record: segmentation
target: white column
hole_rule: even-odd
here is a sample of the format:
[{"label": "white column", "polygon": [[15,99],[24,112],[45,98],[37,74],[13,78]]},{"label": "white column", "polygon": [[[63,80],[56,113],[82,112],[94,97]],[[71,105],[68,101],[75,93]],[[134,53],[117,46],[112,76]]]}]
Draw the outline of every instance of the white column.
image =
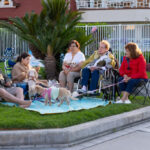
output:
[{"label": "white column", "polygon": [[94,8],[94,0],[90,0],[90,8]]},{"label": "white column", "polygon": [[101,1],[102,3],[102,8],[107,8],[107,0],[103,0]]}]

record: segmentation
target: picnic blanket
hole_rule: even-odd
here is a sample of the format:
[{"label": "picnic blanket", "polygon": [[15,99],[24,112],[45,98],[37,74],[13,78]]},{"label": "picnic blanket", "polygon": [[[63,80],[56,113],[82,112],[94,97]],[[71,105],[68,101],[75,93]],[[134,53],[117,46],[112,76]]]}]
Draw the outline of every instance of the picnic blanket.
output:
[{"label": "picnic blanket", "polygon": [[[110,102],[106,101],[105,101],[99,98],[85,97],[82,98],[78,100],[72,100],[70,101],[70,105],[66,105],[68,104],[65,102],[59,107],[58,106],[59,102],[55,103],[51,103],[53,104],[50,106],[49,105],[45,106],[45,105],[42,101],[41,99],[41,101],[37,100],[33,101],[31,105],[29,105],[31,106],[25,109],[38,112],[41,114],[51,114],[62,113],[72,111],[78,111],[78,110],[94,108],[100,106],[105,106]],[[13,106],[16,104],[5,102],[3,102],[3,104],[11,106]]]}]

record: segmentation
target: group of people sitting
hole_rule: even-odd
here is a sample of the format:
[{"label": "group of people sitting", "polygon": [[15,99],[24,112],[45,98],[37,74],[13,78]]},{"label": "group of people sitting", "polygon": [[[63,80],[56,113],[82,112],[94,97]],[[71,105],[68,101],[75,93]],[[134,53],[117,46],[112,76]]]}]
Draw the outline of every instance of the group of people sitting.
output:
[{"label": "group of people sitting", "polygon": [[[86,61],[85,56],[80,50],[80,44],[76,40],[72,40],[69,45],[69,49],[65,56],[63,61],[62,70],[59,76],[59,82],[61,87],[67,87],[71,92],[73,91],[74,81],[76,77],[81,77],[81,83],[82,87],[79,92],[86,92],[88,89],[92,94],[97,89],[100,76],[104,74],[105,70],[111,68],[115,68],[116,64],[115,58],[110,50],[110,45],[108,41],[104,40],[99,43],[99,49],[92,54]],[[148,78],[146,72],[146,62],[143,55],[141,51],[138,47],[136,43],[128,43],[125,47],[125,55],[122,62],[121,66],[118,71],[120,75],[118,82],[120,82],[119,86],[122,93],[122,98],[115,103],[124,103],[129,104],[132,102],[128,98],[134,87],[143,79],[146,83]],[[0,80],[0,97],[9,102],[17,103],[21,107],[27,107],[31,105],[32,100],[24,100],[23,89],[19,87],[12,87],[12,83],[25,82],[28,78],[28,71],[33,68],[30,65],[30,56],[27,52],[18,57],[15,65],[12,70],[12,81],[7,77],[0,72],[1,77]],[[47,80],[36,80],[37,84],[41,84],[47,87],[48,83]],[[38,74],[39,68],[35,68]],[[87,88],[90,80],[89,89]]]},{"label": "group of people sitting", "polygon": [[[75,40],[72,40],[69,46],[69,51],[65,56],[63,63],[62,71],[61,72],[59,76],[59,80],[60,84],[62,87],[66,87],[66,83],[70,91],[72,92],[74,83],[74,79],[81,76],[81,83],[82,87],[79,92],[87,92],[89,89],[88,93],[94,93],[98,87],[98,82],[100,78],[100,75],[103,75],[107,69],[111,68],[115,68],[117,64],[116,65],[117,62],[115,58],[110,50],[110,45],[108,41],[104,40],[102,40],[99,44],[99,49],[96,51],[86,60],[84,54],[80,51],[80,47],[79,43]],[[134,87],[136,87],[141,80],[148,81],[148,79],[146,71],[146,62],[143,55],[141,51],[136,43],[130,42],[132,43],[128,43],[125,47],[125,56],[123,57],[123,61],[118,71],[120,75],[120,77],[118,81],[119,83],[120,81],[119,87],[121,92],[122,92],[122,98],[118,101],[115,103],[123,103],[130,104],[131,102],[128,98]]]}]

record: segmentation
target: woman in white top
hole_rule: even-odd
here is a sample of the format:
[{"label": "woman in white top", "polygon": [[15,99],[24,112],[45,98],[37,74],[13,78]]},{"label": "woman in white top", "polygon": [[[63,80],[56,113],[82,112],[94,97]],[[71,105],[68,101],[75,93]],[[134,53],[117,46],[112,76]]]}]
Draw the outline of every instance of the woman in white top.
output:
[{"label": "woman in white top", "polygon": [[83,53],[80,50],[80,45],[76,40],[72,40],[69,46],[69,50],[67,54],[66,53],[65,57],[63,61],[63,64],[62,69],[64,69],[60,72],[59,79],[59,80],[61,87],[66,87],[66,82],[67,84],[68,89],[72,92],[74,83],[74,79],[77,77],[80,77],[80,73],[82,62],[86,61],[85,60],[85,57]]}]

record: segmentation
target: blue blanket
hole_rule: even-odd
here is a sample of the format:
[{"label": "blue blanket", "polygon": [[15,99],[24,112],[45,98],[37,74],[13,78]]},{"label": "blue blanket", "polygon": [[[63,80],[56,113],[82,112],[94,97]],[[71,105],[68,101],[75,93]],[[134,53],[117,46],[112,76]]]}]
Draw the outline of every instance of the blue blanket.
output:
[{"label": "blue blanket", "polygon": [[[62,113],[71,111],[75,111],[79,110],[86,109],[94,108],[100,106],[105,106],[110,102],[102,100],[98,98],[84,97],[82,99],[78,100],[71,100],[70,103],[69,107],[65,101],[59,108],[58,105],[60,103],[53,103],[50,107],[49,105],[45,106],[44,102],[37,100],[33,101],[31,105],[29,105],[31,106],[25,109],[38,112],[41,114],[47,114]],[[10,105],[8,106],[12,106],[15,104],[4,102],[3,104]]]}]

